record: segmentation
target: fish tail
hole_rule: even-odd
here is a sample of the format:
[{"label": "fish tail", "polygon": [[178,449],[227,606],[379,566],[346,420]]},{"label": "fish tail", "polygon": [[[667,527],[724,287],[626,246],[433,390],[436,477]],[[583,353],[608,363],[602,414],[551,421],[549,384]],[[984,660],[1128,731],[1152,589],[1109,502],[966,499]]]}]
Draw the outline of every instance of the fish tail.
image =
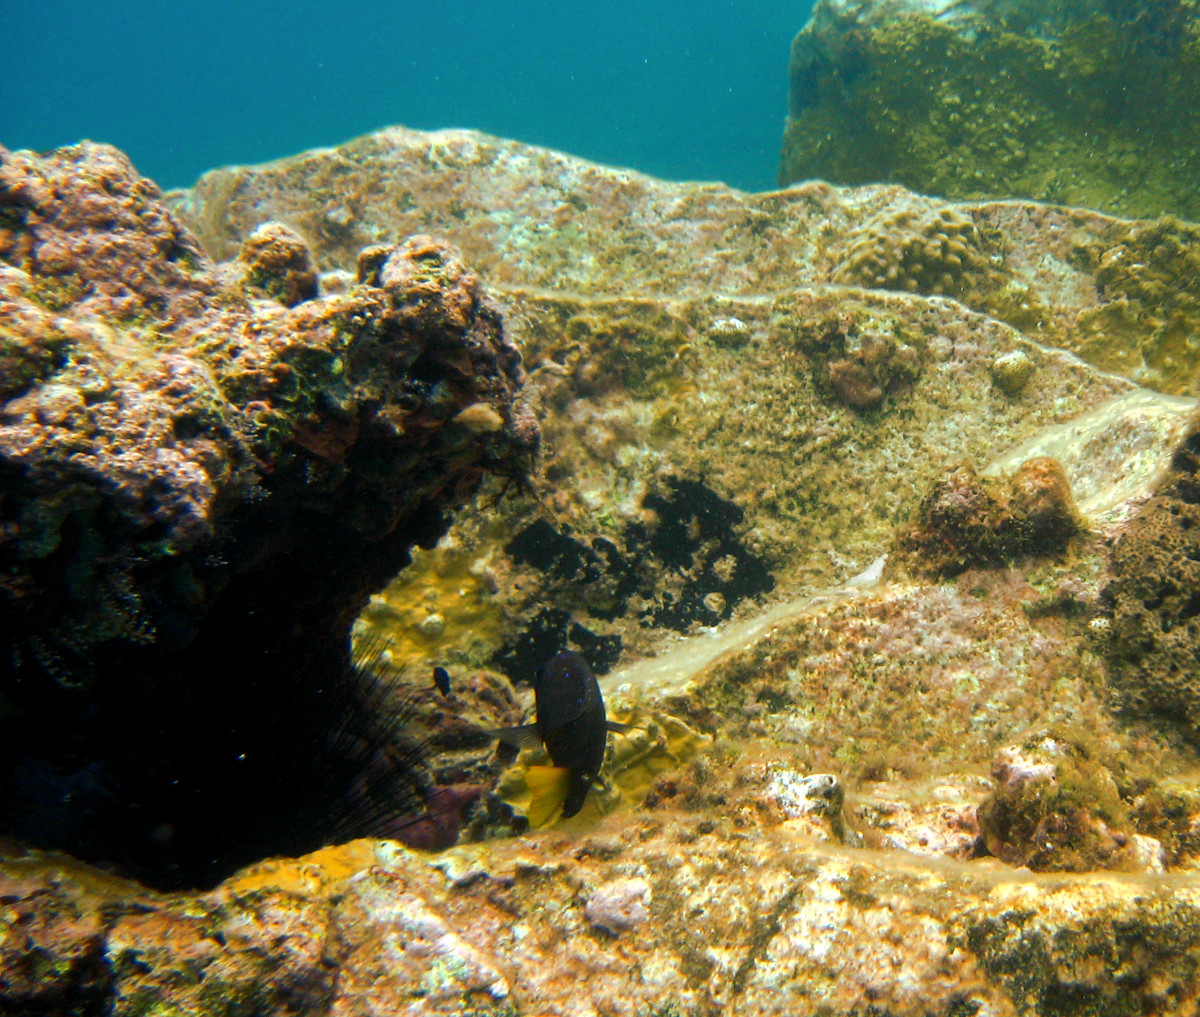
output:
[{"label": "fish tail", "polygon": [[526,770],[525,780],[532,797],[527,812],[527,818],[531,827],[538,828],[546,824],[558,813],[567,797],[570,785],[570,771],[565,768],[546,766],[531,766]]}]

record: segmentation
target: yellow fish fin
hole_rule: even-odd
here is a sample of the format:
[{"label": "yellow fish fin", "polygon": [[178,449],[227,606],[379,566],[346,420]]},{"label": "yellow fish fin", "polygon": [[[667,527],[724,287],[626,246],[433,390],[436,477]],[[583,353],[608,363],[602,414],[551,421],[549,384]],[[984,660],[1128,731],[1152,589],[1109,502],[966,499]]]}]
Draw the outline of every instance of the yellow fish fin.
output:
[{"label": "yellow fish fin", "polygon": [[567,796],[570,773],[569,769],[550,766],[529,766],[525,775],[525,783],[531,795],[531,800],[526,814],[531,828],[538,828],[550,821],[560,810]]}]

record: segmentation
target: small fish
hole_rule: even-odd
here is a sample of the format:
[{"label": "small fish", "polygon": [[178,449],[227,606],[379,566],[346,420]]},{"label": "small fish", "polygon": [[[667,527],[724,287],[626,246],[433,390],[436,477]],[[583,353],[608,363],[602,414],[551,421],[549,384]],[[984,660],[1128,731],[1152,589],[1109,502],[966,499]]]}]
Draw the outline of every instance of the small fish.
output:
[{"label": "small fish", "polygon": [[515,747],[534,748],[543,744],[555,766],[531,766],[526,775],[526,782],[532,794],[528,817],[531,826],[538,827],[547,822],[561,806],[563,819],[578,813],[598,776],[604,758],[608,732],[627,733],[634,728],[607,720],[601,692],[595,676],[585,660],[575,652],[562,652],[535,670],[534,681],[536,722],[532,724],[490,731],[494,737]]},{"label": "small fish", "polygon": [[433,669],[433,680],[436,687],[444,697],[449,697],[451,689],[449,672],[443,666],[435,666]]}]

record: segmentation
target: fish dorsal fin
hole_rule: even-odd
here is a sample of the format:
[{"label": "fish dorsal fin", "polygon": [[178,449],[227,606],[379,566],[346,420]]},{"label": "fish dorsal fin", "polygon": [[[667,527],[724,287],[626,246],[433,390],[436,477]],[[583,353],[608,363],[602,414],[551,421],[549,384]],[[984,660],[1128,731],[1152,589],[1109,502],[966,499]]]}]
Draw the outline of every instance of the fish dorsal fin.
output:
[{"label": "fish dorsal fin", "polygon": [[560,811],[567,796],[570,784],[570,771],[565,768],[546,766],[529,766],[525,775],[526,785],[531,795],[531,799],[526,815],[531,828],[538,828],[546,824]]},{"label": "fish dorsal fin", "polygon": [[488,730],[486,733],[491,737],[519,749],[535,749],[541,747],[542,743],[536,724],[527,724],[520,726]]}]

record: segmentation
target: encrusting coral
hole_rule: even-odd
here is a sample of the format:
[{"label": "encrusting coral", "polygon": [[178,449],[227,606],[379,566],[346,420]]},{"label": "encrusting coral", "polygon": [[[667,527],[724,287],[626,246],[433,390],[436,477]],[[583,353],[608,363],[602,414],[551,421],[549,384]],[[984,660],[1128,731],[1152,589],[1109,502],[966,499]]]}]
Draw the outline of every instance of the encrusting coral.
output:
[{"label": "encrusting coral", "polygon": [[908,0],[818,0],[808,24],[795,38],[791,53],[789,116],[782,147],[780,183],[816,177],[850,185],[892,179],[918,191],[958,198],[1021,196],[1147,217],[1169,212],[1195,217],[1200,208],[1187,184],[1200,160],[1200,143],[1190,106],[1200,74],[1196,10],[1189,0],[1161,0],[1132,4],[1075,0],[1037,5],[1012,0],[984,3],[933,4]]},{"label": "encrusting coral", "polygon": [[993,267],[980,231],[970,216],[957,208],[923,211],[905,209],[887,214],[849,234],[834,277],[836,281],[872,287],[951,296],[960,295],[977,278],[987,276]]}]

